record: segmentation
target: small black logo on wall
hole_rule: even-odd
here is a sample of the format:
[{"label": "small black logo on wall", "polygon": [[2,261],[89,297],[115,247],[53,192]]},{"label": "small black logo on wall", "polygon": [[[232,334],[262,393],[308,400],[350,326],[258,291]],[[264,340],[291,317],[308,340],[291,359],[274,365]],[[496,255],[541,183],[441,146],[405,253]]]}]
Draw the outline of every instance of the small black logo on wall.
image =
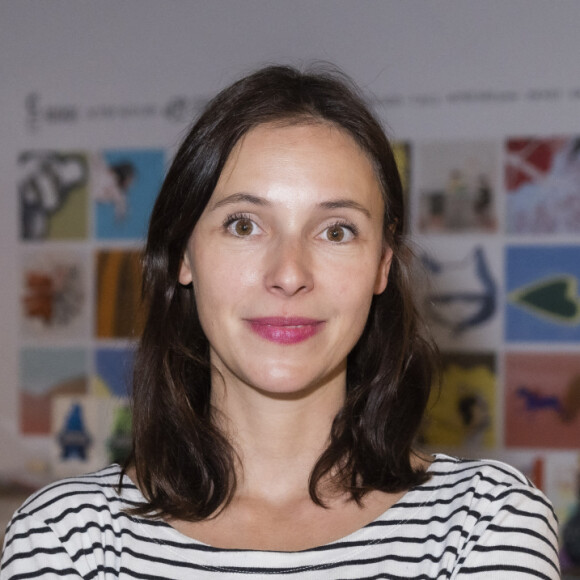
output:
[{"label": "small black logo on wall", "polygon": [[115,103],[87,104],[83,107],[71,104],[46,104],[37,90],[26,94],[24,102],[26,126],[30,132],[35,133],[45,126],[50,125],[69,125],[82,121],[96,122],[125,121],[142,121],[147,119],[162,118],[172,123],[187,123],[200,112],[205,106],[207,99],[202,97],[180,96],[169,97],[163,104],[149,103]]},{"label": "small black logo on wall", "polygon": [[188,122],[204,108],[207,103],[208,99],[201,97],[195,98],[184,96],[176,96],[169,99],[164,106],[163,111],[165,118],[171,121],[181,123]]},{"label": "small black logo on wall", "polygon": [[80,113],[79,109],[76,105],[64,104],[53,105],[55,104],[43,105],[39,92],[31,92],[25,98],[26,124],[31,132],[37,132],[42,124],[69,124],[77,122],[80,117]]}]

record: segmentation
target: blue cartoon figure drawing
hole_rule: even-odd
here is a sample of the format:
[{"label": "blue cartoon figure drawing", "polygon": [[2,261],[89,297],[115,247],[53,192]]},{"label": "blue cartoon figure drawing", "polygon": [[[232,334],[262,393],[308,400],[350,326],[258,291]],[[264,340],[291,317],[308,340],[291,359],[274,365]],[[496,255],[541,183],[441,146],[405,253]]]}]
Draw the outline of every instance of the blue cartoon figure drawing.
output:
[{"label": "blue cartoon figure drawing", "polygon": [[72,403],[65,419],[64,425],[58,435],[58,440],[61,450],[60,456],[62,460],[69,460],[76,459],[86,461],[87,457],[87,451],[92,441],[92,439],[85,426],[82,406],[78,403]]}]

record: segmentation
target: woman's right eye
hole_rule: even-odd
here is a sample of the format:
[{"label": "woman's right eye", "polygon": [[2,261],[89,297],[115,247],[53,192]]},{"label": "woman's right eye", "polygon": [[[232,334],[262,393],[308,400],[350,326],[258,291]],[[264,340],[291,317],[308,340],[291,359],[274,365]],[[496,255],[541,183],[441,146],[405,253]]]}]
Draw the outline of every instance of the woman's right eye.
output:
[{"label": "woman's right eye", "polygon": [[255,222],[248,217],[240,216],[241,217],[233,216],[226,221],[225,226],[228,232],[237,237],[249,237],[257,233],[259,229]]}]

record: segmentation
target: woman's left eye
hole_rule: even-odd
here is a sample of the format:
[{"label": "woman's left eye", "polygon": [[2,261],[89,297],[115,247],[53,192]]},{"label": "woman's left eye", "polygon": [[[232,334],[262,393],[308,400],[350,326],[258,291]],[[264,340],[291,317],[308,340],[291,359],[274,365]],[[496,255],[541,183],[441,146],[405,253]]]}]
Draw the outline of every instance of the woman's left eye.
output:
[{"label": "woman's left eye", "polygon": [[322,232],[322,236],[327,240],[336,243],[344,243],[353,240],[356,236],[357,233],[354,227],[344,224],[334,224],[328,227]]}]

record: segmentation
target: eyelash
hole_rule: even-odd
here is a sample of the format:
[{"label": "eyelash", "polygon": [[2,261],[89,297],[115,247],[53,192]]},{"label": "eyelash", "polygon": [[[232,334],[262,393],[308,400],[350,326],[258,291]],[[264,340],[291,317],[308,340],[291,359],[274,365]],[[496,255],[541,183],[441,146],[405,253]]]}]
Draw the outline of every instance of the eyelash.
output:
[{"label": "eyelash", "polygon": [[227,229],[235,222],[241,219],[245,219],[255,223],[251,216],[249,214],[241,213],[234,213],[236,214],[231,214],[226,217],[223,223],[223,228]]},{"label": "eyelash", "polygon": [[254,221],[250,215],[246,213],[233,213],[229,215],[228,215],[224,221],[224,227],[230,226],[235,222],[239,220],[249,220]]},{"label": "eyelash", "polygon": [[331,224],[325,228],[325,230],[336,227],[342,227],[348,230],[352,233],[355,238],[359,236],[359,231],[358,227],[354,224],[350,222],[340,220],[336,222]]}]

